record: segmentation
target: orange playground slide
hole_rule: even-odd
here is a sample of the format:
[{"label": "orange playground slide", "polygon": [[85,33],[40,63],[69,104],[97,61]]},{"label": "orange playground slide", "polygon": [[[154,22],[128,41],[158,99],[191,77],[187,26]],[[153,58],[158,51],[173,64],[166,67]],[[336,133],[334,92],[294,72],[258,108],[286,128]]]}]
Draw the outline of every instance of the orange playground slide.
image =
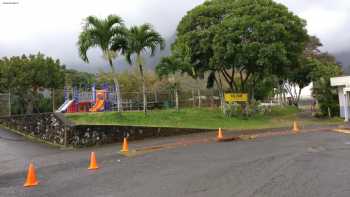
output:
[{"label": "orange playground slide", "polygon": [[92,112],[97,112],[102,111],[100,110],[104,108],[104,100],[102,100],[98,99],[97,101],[96,99],[96,103],[92,108],[91,107],[89,111]]}]

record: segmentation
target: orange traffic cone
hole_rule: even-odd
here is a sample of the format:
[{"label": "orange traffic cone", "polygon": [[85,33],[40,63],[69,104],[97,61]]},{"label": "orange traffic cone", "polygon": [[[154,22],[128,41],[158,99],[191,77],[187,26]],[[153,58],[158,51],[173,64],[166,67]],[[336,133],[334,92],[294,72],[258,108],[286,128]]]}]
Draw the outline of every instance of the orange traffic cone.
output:
[{"label": "orange traffic cone", "polygon": [[31,161],[29,165],[29,166],[26,180],[24,184],[24,187],[30,187],[38,185],[38,183],[35,170],[34,164]]},{"label": "orange traffic cone", "polygon": [[129,150],[128,149],[128,145],[127,138],[124,137],[122,148],[121,152],[128,152]]},{"label": "orange traffic cone", "polygon": [[221,128],[219,128],[217,138],[219,140],[223,138],[223,134]]},{"label": "orange traffic cone", "polygon": [[296,133],[300,131],[300,130],[296,121],[294,121],[293,124],[293,132],[297,132]]},{"label": "orange traffic cone", "polygon": [[96,157],[95,152],[91,152],[90,161],[90,165],[88,169],[91,170],[95,170],[99,168],[96,161]]}]

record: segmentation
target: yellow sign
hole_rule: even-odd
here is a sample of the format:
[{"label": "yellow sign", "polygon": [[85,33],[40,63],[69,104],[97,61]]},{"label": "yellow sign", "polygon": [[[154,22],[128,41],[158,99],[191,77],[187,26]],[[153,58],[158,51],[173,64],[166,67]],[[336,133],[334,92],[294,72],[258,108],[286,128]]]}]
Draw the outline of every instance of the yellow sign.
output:
[{"label": "yellow sign", "polygon": [[248,100],[248,94],[244,93],[225,93],[224,96],[225,101],[230,103],[233,102],[247,102]]}]

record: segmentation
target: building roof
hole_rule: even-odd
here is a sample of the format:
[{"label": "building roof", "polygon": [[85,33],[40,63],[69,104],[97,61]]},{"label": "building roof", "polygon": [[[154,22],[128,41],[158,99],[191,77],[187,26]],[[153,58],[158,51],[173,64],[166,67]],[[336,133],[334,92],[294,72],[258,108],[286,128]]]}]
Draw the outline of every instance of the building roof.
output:
[{"label": "building roof", "polygon": [[350,76],[343,76],[341,77],[334,77],[330,79],[331,83],[331,86],[350,86]]}]

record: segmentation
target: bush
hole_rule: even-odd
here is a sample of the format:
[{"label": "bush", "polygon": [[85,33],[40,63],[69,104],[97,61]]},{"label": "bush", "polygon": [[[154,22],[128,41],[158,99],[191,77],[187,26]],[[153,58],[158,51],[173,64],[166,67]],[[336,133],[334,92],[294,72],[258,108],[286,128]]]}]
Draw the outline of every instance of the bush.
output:
[{"label": "bush", "polygon": [[53,112],[52,111],[52,100],[51,98],[47,98],[42,96],[41,95],[35,104],[35,110],[33,110],[37,113]]},{"label": "bush", "polygon": [[260,102],[257,102],[255,101],[248,104],[240,104],[238,103],[226,104],[226,111],[225,115],[228,117],[241,117],[239,116],[246,117],[250,117],[256,115],[264,115],[268,110],[268,108],[264,106],[262,106],[261,107]]}]

